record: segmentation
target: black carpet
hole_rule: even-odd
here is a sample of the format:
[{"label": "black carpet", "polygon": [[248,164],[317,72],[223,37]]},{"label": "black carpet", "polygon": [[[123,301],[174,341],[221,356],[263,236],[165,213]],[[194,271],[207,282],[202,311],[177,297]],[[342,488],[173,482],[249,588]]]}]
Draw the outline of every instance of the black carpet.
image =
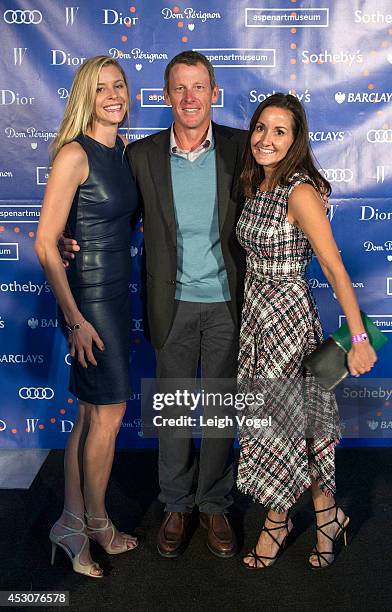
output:
[{"label": "black carpet", "polygon": [[[74,573],[64,552],[58,549],[55,567],[50,566],[49,528],[61,512],[63,483],[61,451],[52,451],[30,489],[26,491],[0,491],[0,590],[68,590],[70,594],[70,610],[113,610],[190,612],[197,611],[267,612],[284,611],[316,612],[338,610],[389,611],[392,607],[392,449],[374,449],[337,449],[337,478],[339,503],[351,517],[348,548],[342,548],[335,564],[329,569],[318,572],[310,570],[307,560],[314,541],[314,525],[309,496],[305,495],[295,507],[292,516],[296,529],[296,538],[273,567],[255,572],[246,571],[240,564],[241,554],[233,559],[222,560],[211,555],[205,544],[206,532],[195,523],[195,532],[188,548],[181,558],[170,560],[159,557],[155,545],[162,509],[156,498],[158,490],[156,463],[157,452],[121,452],[117,454],[108,491],[108,509],[113,520],[122,530],[137,533],[142,542],[135,551],[110,557],[92,543],[93,556],[104,569],[106,576],[101,580],[94,580]],[[263,521],[265,510],[238,493],[231,518],[240,537],[243,554],[253,547]]]}]

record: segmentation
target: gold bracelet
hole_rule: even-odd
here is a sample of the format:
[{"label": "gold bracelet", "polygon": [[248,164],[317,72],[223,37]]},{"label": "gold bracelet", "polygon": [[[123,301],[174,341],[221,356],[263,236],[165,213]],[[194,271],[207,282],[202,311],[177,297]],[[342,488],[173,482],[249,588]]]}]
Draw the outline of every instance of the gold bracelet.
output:
[{"label": "gold bracelet", "polygon": [[72,325],[66,325],[66,330],[70,333],[74,333],[72,332],[76,331],[80,330],[82,326],[85,321],[85,319],[83,319],[81,323],[76,323]]}]

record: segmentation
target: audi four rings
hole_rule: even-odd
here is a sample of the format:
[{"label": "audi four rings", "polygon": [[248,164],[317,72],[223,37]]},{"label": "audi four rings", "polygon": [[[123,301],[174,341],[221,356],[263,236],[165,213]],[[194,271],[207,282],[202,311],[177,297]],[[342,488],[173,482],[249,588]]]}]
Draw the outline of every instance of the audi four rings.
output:
[{"label": "audi four rings", "polygon": [[353,173],[351,169],[345,169],[338,168],[334,169],[321,169],[326,179],[331,182],[350,182],[353,178]]},{"label": "audi four rings", "polygon": [[367,138],[368,142],[373,143],[392,143],[392,129],[382,129],[376,130],[372,129],[367,132]]},{"label": "audi four rings", "polygon": [[31,387],[24,387],[19,389],[19,398],[26,400],[30,399],[33,400],[51,400],[54,396],[54,391],[52,388],[48,388],[38,387],[39,388]]},{"label": "audi four rings", "polygon": [[3,18],[5,22],[9,24],[32,24],[37,25],[41,23],[42,19],[42,13],[37,10],[8,10],[4,12]]}]

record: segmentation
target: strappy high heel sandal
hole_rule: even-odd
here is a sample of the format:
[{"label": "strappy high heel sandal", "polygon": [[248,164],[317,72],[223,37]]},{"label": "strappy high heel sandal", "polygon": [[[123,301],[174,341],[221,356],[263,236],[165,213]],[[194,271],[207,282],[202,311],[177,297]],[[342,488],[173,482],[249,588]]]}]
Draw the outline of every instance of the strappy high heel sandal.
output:
[{"label": "strappy high heel sandal", "polygon": [[[338,513],[339,507],[335,504],[332,506],[322,510],[315,510],[316,515],[330,510],[335,509],[335,518],[321,525],[316,525],[316,531],[319,531],[332,542],[332,551],[319,551],[316,545],[311,554],[311,557],[317,558],[318,565],[313,564],[309,558],[309,563],[312,569],[318,570],[327,568],[331,566],[335,560],[336,554],[335,547],[336,549],[336,543],[339,537],[343,534],[344,542],[345,546],[347,546],[347,528],[351,519],[346,515],[342,523],[338,519]],[[333,538],[323,530],[324,528],[334,523],[338,524],[338,528]],[[329,557],[333,556],[331,561]]]},{"label": "strappy high heel sandal", "polygon": [[[81,525],[80,529],[72,528],[62,523],[57,522],[52,528],[49,535],[49,538],[52,543],[51,565],[53,566],[54,564],[57,546],[63,549],[70,559],[75,572],[93,578],[102,578],[104,574],[95,574],[91,573],[91,569],[100,569],[97,563],[94,562],[86,564],[80,562],[80,557],[85,548],[88,541],[88,537],[86,533],[86,526],[83,520],[71,512],[64,509],[64,513],[79,521]],[[82,536],[84,541],[78,553],[74,553],[70,547],[63,540],[72,536]],[[64,534],[54,534],[53,531],[55,525],[56,525],[68,531]]]},{"label": "strappy high heel sandal", "polygon": [[[123,547],[114,547],[112,546],[116,533],[116,529],[107,514],[104,518],[95,517],[91,516],[86,513],[86,517],[88,521],[105,521],[105,524],[101,527],[92,527],[87,524],[87,531],[88,537],[96,542],[109,554],[114,555],[123,553],[135,549],[139,543],[136,537],[119,532],[120,535],[124,537],[123,543]],[[108,544],[104,545],[96,538],[94,534],[103,532],[111,529],[111,537]],[[135,545],[130,548],[127,544],[127,538],[131,538],[135,540]]]},{"label": "strappy high heel sandal", "polygon": [[[288,515],[284,521],[274,521],[267,516],[268,521],[280,526],[270,528],[263,525],[262,532],[265,531],[278,546],[278,551],[274,557],[270,557],[261,555],[261,556],[256,553],[256,547],[245,556],[254,559],[255,564],[251,565],[243,559],[242,562],[246,569],[252,570],[256,570],[269,567],[275,563],[278,558],[282,553],[288,538],[293,531],[293,524],[289,530],[289,519]],[[287,532],[281,544],[271,532],[284,528],[285,528]],[[264,560],[270,561],[267,564]],[[257,564],[261,563],[261,565]]]}]

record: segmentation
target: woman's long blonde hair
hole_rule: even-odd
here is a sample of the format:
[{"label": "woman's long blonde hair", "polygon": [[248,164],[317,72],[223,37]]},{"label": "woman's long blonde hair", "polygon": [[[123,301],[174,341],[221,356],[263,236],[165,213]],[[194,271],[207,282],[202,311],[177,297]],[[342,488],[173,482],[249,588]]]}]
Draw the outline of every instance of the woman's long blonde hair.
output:
[{"label": "woman's long blonde hair", "polygon": [[[86,134],[92,123],[95,100],[99,74],[102,68],[111,65],[115,66],[120,72],[124,81],[129,95],[129,90],[127,80],[124,71],[118,62],[109,56],[100,55],[88,59],[78,70],[74,78],[69,95],[63,118],[57,135],[50,148],[50,154],[52,162],[62,147],[73,140],[81,133]],[[121,125],[129,114],[129,106],[127,112]]]}]

